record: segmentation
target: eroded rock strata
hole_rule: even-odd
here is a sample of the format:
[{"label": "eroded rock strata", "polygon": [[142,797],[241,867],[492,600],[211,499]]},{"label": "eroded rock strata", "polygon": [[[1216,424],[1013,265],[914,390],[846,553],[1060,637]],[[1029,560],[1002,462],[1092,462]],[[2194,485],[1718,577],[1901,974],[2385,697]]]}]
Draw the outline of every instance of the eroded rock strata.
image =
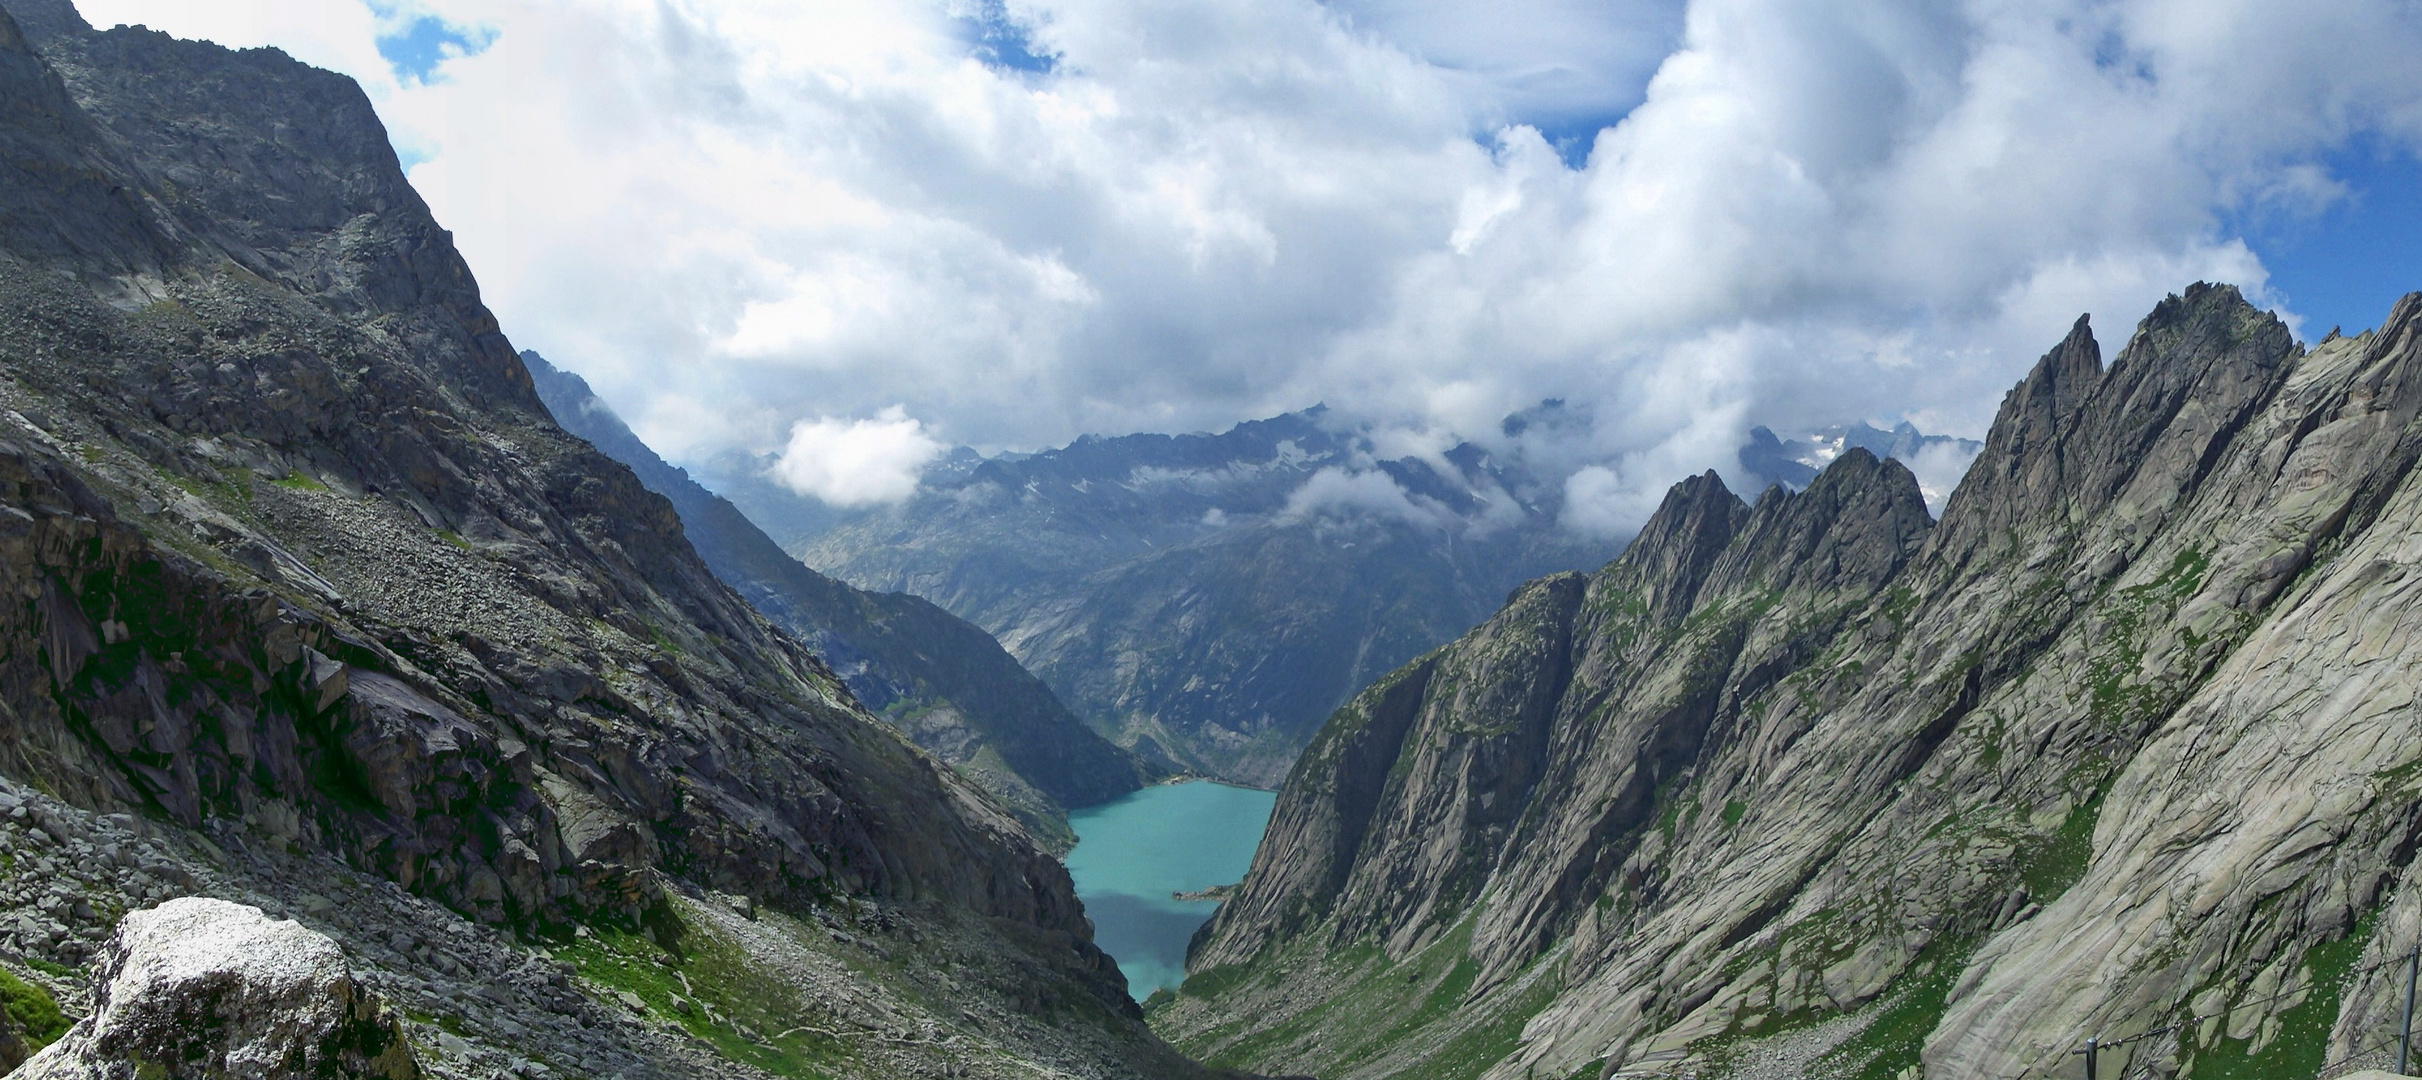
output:
[{"label": "eroded rock strata", "polygon": [[1905,469],[1846,453],[1800,494],[1773,490],[1746,505],[1711,474],[1676,485],[1631,549],[1601,571],[1532,582],[1491,622],[1375,684],[1332,718],[1290,775],[1250,877],[1197,941],[1186,991],[1152,1006],[1160,1030],[1212,1061],[1335,1077],[1586,1077],[1688,1070],[1700,1075],[2005,1077],[2074,1075],[2082,1042],[2099,1037],[2108,1075],[2309,1076],[2326,1066],[2385,1061],[2422,915],[2414,856],[2422,831],[2422,649],[2422,480],[2422,293],[2400,302],[2380,330],[2307,348],[2229,287],[2199,285],[2157,306],[2109,364],[2084,320],[2006,397],[1981,456],[1934,523]]},{"label": "eroded rock strata", "polygon": [[39,904],[0,924],[0,961],[66,1000],[119,914],[172,895],[228,893],[308,916],[350,953],[385,958],[365,979],[400,979],[409,1035],[437,1075],[761,1075],[763,1069],[877,1076],[1183,1076],[1193,1070],[1140,1027],[1060,868],[997,803],[869,715],[828,668],[714,579],[663,499],[551,420],[457,252],[410,186],[358,86],[269,50],[233,52],[136,28],[94,31],[62,0],[0,2],[0,597],[0,772],[12,799],[0,888]]}]

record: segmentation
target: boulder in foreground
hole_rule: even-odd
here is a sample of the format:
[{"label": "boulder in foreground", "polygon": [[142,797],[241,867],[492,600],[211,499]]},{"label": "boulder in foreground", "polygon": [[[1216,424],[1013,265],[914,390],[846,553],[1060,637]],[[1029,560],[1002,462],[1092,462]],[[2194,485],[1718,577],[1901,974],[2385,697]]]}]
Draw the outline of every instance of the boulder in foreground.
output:
[{"label": "boulder in foreground", "polygon": [[398,1024],[381,1003],[356,985],[340,948],[330,939],[295,922],[272,920],[256,908],[208,898],[183,898],[127,915],[96,961],[95,1011],[12,1075],[17,1080],[167,1080],[237,1076],[268,1080],[336,1077],[414,1080],[420,1074]]}]

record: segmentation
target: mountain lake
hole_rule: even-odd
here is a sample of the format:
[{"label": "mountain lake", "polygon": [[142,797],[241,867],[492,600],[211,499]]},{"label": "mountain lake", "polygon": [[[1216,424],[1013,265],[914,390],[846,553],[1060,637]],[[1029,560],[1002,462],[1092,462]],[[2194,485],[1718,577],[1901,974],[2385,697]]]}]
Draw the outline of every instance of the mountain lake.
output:
[{"label": "mountain lake", "polygon": [[1152,786],[1108,803],[1072,812],[1068,819],[1079,840],[1065,862],[1095,929],[1097,945],[1116,959],[1138,1001],[1162,987],[1174,988],[1183,981],[1186,946],[1194,931],[1217,910],[1217,901],[1178,901],[1173,894],[1238,883],[1245,874],[1274,807],[1275,793],[1203,781]]}]

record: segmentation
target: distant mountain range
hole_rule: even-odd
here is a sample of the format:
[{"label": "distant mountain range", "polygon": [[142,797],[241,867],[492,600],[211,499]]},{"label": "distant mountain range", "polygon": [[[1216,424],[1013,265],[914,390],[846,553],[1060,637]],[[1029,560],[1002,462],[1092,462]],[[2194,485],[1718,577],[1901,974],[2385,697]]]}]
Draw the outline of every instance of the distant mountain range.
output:
[{"label": "distant mountain range", "polygon": [[1090,437],[1039,454],[984,457],[962,451],[928,471],[917,494],[905,503],[837,518],[744,465],[716,477],[720,489],[806,563],[860,587],[920,594],[988,630],[1093,725],[1151,761],[1262,786],[1275,786],[1312,730],[1360,684],[1455,636],[1493,611],[1513,586],[1542,573],[1605,562],[1619,545],[1555,526],[1560,491],[1541,489],[1468,444],[1433,460],[1376,458],[1359,435],[1333,430],[1316,410],[1242,424],[1221,434]]},{"label": "distant mountain range", "polygon": [[786,553],[735,508],[648,448],[578,375],[557,369],[534,351],[521,353],[539,396],[563,427],[632,469],[644,485],[671,501],[692,544],[715,574],[829,664],[862,703],[1005,803],[1046,845],[1063,852],[1074,842],[1064,812],[1124,795],[1165,774],[1094,733],[985,631],[914,595],[859,590],[811,570]]},{"label": "distant mountain range", "polygon": [[[1851,449],[1864,449],[1877,458],[1924,464],[1936,458],[1959,472],[1982,450],[1983,442],[1949,436],[1924,434],[1912,424],[1904,421],[1888,431],[1863,423],[1830,427],[1786,442],[1764,425],[1750,430],[1750,441],[1737,455],[1744,470],[1769,484],[1779,483],[1795,491],[1806,489],[1823,469]],[[1922,487],[1927,477],[1920,474],[1921,489],[1929,505],[1940,506],[1949,493],[1948,487],[1938,490]]]},{"label": "distant mountain range", "polygon": [[[1587,536],[1564,525],[1562,476],[1543,477],[1467,442],[1435,457],[1380,457],[1369,439],[1316,408],[1207,434],[1088,437],[1043,453],[984,456],[962,449],[928,471],[917,494],[901,505],[841,512],[775,484],[759,460],[725,459],[706,478],[801,561],[860,588],[918,594],[988,630],[1097,729],[1162,768],[1191,770],[1260,786],[1275,786],[1315,728],[1359,686],[1476,626],[1520,583],[1546,573],[1597,568],[1620,551],[1628,536]],[[1845,444],[1910,455],[1954,440],[1856,425],[1785,443],[1763,429],[1742,454],[1742,468],[1759,480],[1799,488]],[[1559,402],[1508,419],[1508,433],[1558,419]]]}]

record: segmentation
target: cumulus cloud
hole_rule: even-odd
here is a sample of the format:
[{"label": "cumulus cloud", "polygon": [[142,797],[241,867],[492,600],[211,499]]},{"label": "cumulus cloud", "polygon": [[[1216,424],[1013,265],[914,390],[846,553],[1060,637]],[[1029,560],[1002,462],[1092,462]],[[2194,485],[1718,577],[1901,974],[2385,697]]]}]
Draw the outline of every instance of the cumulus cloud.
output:
[{"label": "cumulus cloud", "polygon": [[[1984,5],[1893,0],[1715,0],[1617,5],[1541,0],[1487,6],[1411,0],[725,0],[401,0],[372,8],[322,1],[86,0],[88,14],[246,45],[273,43],[362,77],[512,335],[576,370],[674,457],[787,448],[803,418],[874,415],[896,402],[934,426],[920,437],[991,448],[1039,448],[1087,432],[1202,430],[1319,402],[1377,430],[1476,440],[1564,477],[1571,518],[1620,529],[1681,475],[1726,464],[1749,424],[1804,430],[1851,418],[1909,418],[1927,430],[1979,436],[2003,390],[2084,310],[2113,346],[2161,294],[2199,278],[2234,281],[2265,300],[2266,270],[2228,224],[2259,212],[2308,213],[2345,193],[2329,156],[2361,139],[2410,151],[2422,134],[2422,28],[2399,0],[2014,0]],[[422,79],[398,70],[374,44],[424,16],[461,29]],[[1586,422],[1508,435],[1500,420],[1550,397],[1585,405]]]},{"label": "cumulus cloud", "polygon": [[944,452],[944,446],[924,433],[921,423],[896,406],[871,419],[842,420],[826,417],[796,422],[770,474],[786,487],[835,506],[850,507],[900,501],[914,494],[921,470]]}]

